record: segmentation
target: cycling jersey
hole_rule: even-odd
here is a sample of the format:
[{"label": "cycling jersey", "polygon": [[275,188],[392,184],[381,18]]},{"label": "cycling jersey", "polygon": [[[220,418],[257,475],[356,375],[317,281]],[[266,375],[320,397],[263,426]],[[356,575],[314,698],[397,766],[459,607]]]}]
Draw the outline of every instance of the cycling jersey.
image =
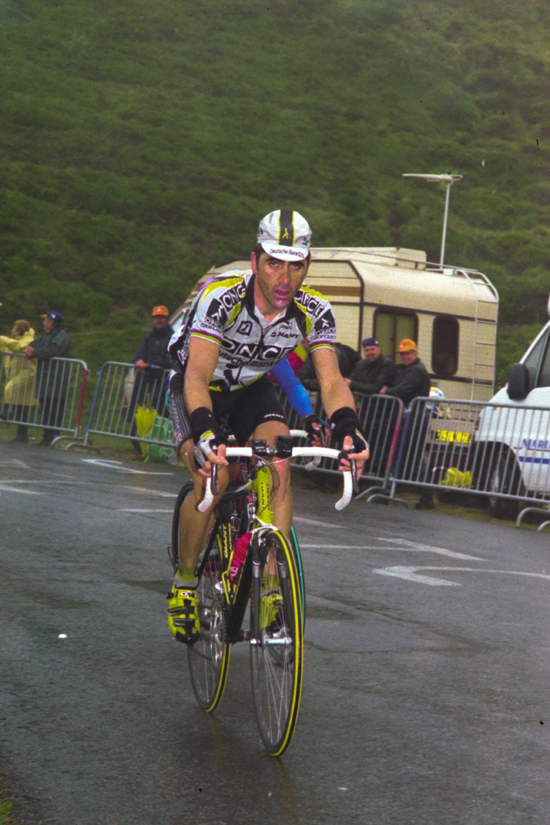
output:
[{"label": "cycling jersey", "polygon": [[184,327],[170,340],[169,349],[174,371],[184,374],[189,354],[189,341],[192,336],[217,343],[220,347],[218,361],[209,385],[210,390],[231,391],[250,385],[291,353],[306,336],[310,351],[324,347],[332,348],[336,338],[336,324],[331,306],[321,294],[303,284],[290,305],[269,322],[255,309],[254,298],[255,277],[252,272],[230,271],[213,279],[196,297],[190,309]]}]

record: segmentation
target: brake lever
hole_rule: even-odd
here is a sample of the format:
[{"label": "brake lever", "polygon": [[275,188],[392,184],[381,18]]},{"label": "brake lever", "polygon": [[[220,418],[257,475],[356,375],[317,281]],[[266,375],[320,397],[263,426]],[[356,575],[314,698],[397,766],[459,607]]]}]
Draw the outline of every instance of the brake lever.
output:
[{"label": "brake lever", "polygon": [[357,476],[357,465],[356,460],[350,458],[350,450],[341,450],[339,454],[339,460],[340,462],[343,458],[349,462],[352,482],[352,489],[355,496],[359,494],[360,490],[359,484]]},{"label": "brake lever", "polygon": [[349,459],[352,478],[353,491],[353,495],[356,496],[359,494],[360,490],[359,484],[357,476],[357,464],[355,459]]},{"label": "brake lever", "polygon": [[211,471],[211,485],[210,483],[212,495],[215,497],[217,495],[218,481],[218,465],[212,462]]}]

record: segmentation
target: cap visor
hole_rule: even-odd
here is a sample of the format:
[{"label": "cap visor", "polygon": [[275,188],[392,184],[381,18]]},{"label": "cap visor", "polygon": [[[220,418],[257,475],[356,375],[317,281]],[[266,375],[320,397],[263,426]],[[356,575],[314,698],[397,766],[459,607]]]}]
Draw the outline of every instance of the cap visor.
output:
[{"label": "cap visor", "polygon": [[295,246],[291,247],[268,242],[262,242],[261,245],[265,252],[270,256],[278,259],[292,261],[290,260],[300,261],[306,259],[309,253],[309,249]]}]

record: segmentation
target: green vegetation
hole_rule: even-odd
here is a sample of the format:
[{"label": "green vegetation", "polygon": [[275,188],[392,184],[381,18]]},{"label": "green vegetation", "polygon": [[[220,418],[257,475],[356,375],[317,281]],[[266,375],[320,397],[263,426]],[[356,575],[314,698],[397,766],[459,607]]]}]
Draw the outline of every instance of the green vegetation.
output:
[{"label": "green vegetation", "polygon": [[499,357],[504,369],[523,351],[524,325],[544,322],[550,282],[550,53],[547,48],[550,7],[544,0],[488,0],[484,3],[444,0],[209,0],[201,5],[187,0],[122,0],[115,4],[100,0],[0,0],[0,300],[0,329],[5,332],[15,317],[36,318],[48,305],[64,310],[77,355],[97,366],[107,357],[132,358],[154,302],[176,307],[206,268],[249,252],[258,218],[277,205],[300,209],[314,225],[314,245],[398,245],[426,249],[431,260],[438,260],[444,191],[435,185],[400,178],[403,172],[457,172],[465,178],[453,188],[446,258],[449,262],[483,270],[500,289],[505,336]]}]

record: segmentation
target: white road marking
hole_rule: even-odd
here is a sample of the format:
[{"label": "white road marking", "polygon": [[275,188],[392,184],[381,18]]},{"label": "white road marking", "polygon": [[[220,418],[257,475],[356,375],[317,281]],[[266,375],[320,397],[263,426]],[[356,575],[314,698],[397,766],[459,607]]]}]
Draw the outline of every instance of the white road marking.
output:
[{"label": "white road marking", "polygon": [[13,466],[20,467],[24,469],[30,469],[28,465],[26,465],[23,461],[16,459],[10,459],[8,460],[0,461],[0,466]]},{"label": "white road marking", "polygon": [[411,552],[423,551],[458,559],[482,561],[482,558],[450,550],[421,543],[406,539],[390,538],[379,538],[375,540],[388,542],[394,544],[400,545],[398,549]]},{"label": "white road marking", "polygon": [[459,573],[467,572],[499,574],[519,576],[550,580],[550,575],[520,571],[510,571],[493,569],[473,568],[443,567],[418,567],[397,566],[373,570],[373,572],[382,575],[395,577],[415,582],[436,586],[464,586],[459,583],[415,573],[419,570],[442,571],[446,572]]},{"label": "white road marking", "polygon": [[0,479],[0,484],[28,484],[45,485],[92,486],[107,486],[117,490],[130,490],[136,492],[161,496],[176,499],[176,493],[170,493],[147,488],[142,488],[131,485],[121,485],[109,482],[64,480],[52,479],[45,480],[29,479]]},{"label": "white road marking", "polygon": [[440,568],[419,568],[403,566],[396,566],[386,568],[373,570],[373,572],[382,575],[399,578],[418,583],[435,586],[462,586],[461,584],[448,580],[417,574],[415,571],[419,569],[428,569],[432,570]]},{"label": "white road marking", "polygon": [[300,523],[315,525],[326,527],[334,529],[350,529],[344,526],[335,524],[297,516],[294,516],[293,521]]},{"label": "white road marking", "polygon": [[173,513],[173,509],[139,509],[123,508],[119,510],[119,512],[138,513]]},{"label": "white road marking", "polygon": [[21,489],[5,485],[0,484],[0,490],[7,492],[11,492],[24,494],[31,495],[42,495],[42,493],[34,491]]},{"label": "white road marking", "polygon": [[350,545],[322,544],[300,543],[300,547],[304,549],[354,550],[372,550],[376,551],[421,552],[429,553],[462,560],[470,560],[483,561],[484,559],[450,550],[401,539],[377,539],[374,541],[385,541],[392,542],[394,541],[400,545],[396,547],[382,547],[374,545]]},{"label": "white road marking", "polygon": [[81,459],[85,463],[86,463],[115,470],[126,473],[134,474],[164,476],[171,476],[175,474],[172,472],[155,472],[140,470],[124,467],[122,462],[113,460],[91,458]]},{"label": "white road marking", "polygon": [[[315,544],[298,542],[301,549],[319,549],[342,550],[367,550],[386,551],[391,548],[382,547],[371,545],[347,545],[325,544]],[[395,547],[390,549],[396,549]]]},{"label": "white road marking", "polygon": [[175,499],[177,494],[173,493],[158,491],[145,488],[141,488],[133,487],[129,485],[125,485],[126,488],[129,489],[149,494],[149,493],[163,497],[167,497]]}]

